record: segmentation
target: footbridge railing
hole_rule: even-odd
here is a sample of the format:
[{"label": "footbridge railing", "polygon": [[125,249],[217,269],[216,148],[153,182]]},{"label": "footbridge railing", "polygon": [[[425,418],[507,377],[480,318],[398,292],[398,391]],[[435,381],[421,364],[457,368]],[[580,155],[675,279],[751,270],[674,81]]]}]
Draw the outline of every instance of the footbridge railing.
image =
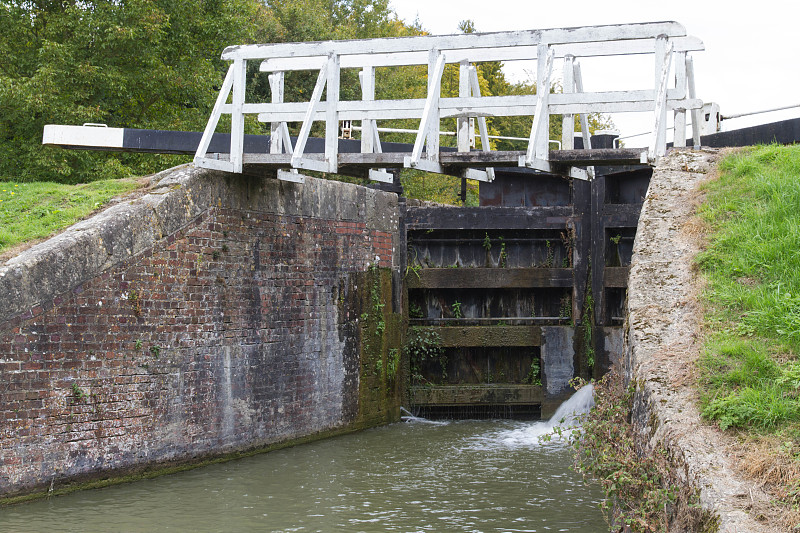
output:
[{"label": "footbridge railing", "polygon": [[[342,167],[365,169],[372,180],[387,181],[391,175],[377,169],[397,166],[491,181],[494,166],[520,166],[587,179],[592,173],[575,165],[592,161],[592,155],[574,150],[574,115],[580,115],[584,152],[591,151],[587,118],[590,113],[652,112],[655,129],[648,148],[640,151],[643,164],[665,153],[667,112],[674,112],[675,147],[686,144],[686,111],[698,114],[703,102],[695,96],[693,68],[689,53],[705,49],[700,39],[686,35],[685,28],[676,21],[493,33],[234,46],[224,50],[222,58],[232,61],[194,158],[197,166],[239,173],[247,163],[277,167],[279,179],[299,181],[298,169],[336,173]],[[590,91],[583,84],[579,58],[635,55],[648,54],[654,58],[653,84],[649,87],[620,91]],[[537,60],[537,94],[505,96],[481,95],[475,64],[485,61]],[[427,64],[427,98],[382,100],[375,98],[376,68]],[[527,150],[490,152],[486,116],[533,116]],[[394,119],[419,119],[414,147],[409,153],[383,153],[377,122]],[[318,71],[316,86],[306,102],[284,102],[285,71]],[[257,115],[259,121],[270,123],[271,135],[269,153],[243,153],[245,115]],[[260,71],[269,73],[271,102],[247,102],[245,96],[247,62],[260,61]],[[361,154],[339,153],[339,121],[361,122]],[[222,114],[231,115],[230,153],[207,153]],[[340,99],[341,70],[358,68],[362,95],[357,101]],[[444,154],[440,149],[440,120],[457,118],[457,151]],[[442,75],[447,64],[459,64],[459,96],[441,96]],[[549,150],[549,116],[554,114],[563,116],[562,154]],[[324,122],[325,137],[324,154],[307,153],[306,146],[314,121]],[[470,153],[470,118],[477,119],[483,151]],[[549,93],[556,61],[563,63],[563,93]],[[699,146],[699,116],[692,119],[693,141]],[[290,137],[288,123],[301,123],[295,144]]]}]

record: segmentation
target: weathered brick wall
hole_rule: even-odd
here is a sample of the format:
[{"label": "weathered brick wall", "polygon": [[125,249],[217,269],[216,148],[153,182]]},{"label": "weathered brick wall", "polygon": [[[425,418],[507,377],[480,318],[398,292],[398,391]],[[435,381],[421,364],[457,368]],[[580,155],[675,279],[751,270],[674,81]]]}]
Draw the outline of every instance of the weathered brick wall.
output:
[{"label": "weathered brick wall", "polygon": [[[0,497],[61,485],[65,482],[244,450],[323,432],[385,422],[397,415],[399,381],[375,371],[375,359],[382,357],[399,341],[391,327],[377,349],[364,350],[362,338],[372,337],[363,316],[370,313],[370,290],[390,304],[392,268],[396,271],[397,204],[394,195],[341,183],[309,179],[302,185],[183,168],[158,177],[161,185],[144,198],[121,204],[0,266]],[[381,321],[392,323],[391,304],[377,310]]]}]

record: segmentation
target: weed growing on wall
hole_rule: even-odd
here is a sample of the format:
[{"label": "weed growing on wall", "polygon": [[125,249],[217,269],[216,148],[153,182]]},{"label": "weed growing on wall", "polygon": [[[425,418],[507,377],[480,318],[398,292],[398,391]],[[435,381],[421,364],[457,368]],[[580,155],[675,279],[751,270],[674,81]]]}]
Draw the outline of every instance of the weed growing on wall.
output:
[{"label": "weed growing on wall", "polygon": [[612,531],[650,532],[683,531],[709,532],[718,530],[718,518],[699,508],[699,494],[695,491],[687,490],[677,478],[676,472],[680,465],[672,464],[666,450],[659,446],[651,452],[637,448],[630,420],[634,394],[634,387],[625,387],[620,376],[611,372],[595,385],[595,407],[586,415],[573,443],[576,452],[575,465],[577,470],[597,481],[604,490],[605,496],[602,508]]},{"label": "weed growing on wall", "polygon": [[90,395],[80,387],[77,383],[73,382],[71,388],[73,401],[76,403],[82,403],[86,402]]}]

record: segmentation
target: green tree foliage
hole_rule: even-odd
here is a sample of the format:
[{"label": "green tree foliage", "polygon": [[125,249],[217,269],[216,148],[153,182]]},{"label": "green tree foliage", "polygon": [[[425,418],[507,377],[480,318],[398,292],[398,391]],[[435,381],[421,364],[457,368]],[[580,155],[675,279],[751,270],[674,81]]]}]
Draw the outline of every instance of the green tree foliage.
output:
[{"label": "green tree foliage", "polygon": [[270,13],[256,0],[7,0],[0,3],[0,110],[0,176],[27,181],[45,179],[71,183],[152,170],[165,163],[152,156],[126,155],[110,157],[95,153],[41,148],[42,127],[49,123],[65,124],[104,123],[112,127],[131,127],[165,129],[198,129],[204,124],[226,67],[220,59],[220,52],[227,44],[268,40],[278,28]]}]

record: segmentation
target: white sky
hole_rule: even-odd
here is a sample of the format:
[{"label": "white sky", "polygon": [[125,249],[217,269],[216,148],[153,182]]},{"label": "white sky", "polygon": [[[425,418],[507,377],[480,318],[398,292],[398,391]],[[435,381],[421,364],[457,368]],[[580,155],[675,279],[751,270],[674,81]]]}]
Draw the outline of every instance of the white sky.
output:
[{"label": "white sky", "polygon": [[[392,7],[403,21],[411,22],[418,18],[423,28],[433,34],[458,34],[458,23],[465,19],[473,20],[478,32],[485,32],[660,21],[677,21],[685,26],[688,34],[701,39],[705,45],[705,51],[693,53],[697,94],[704,102],[717,102],[724,116],[800,104],[800,32],[798,28],[800,5],[788,0],[763,0],[759,2],[736,0],[719,1],[715,0],[569,0],[562,2],[526,0],[391,0]],[[609,59],[581,60],[585,88],[589,90],[647,89],[653,86],[653,59],[651,55],[643,64],[641,59],[626,60],[625,65],[607,63]],[[800,107],[791,110],[768,113],[723,121],[724,130],[800,117]],[[613,114],[616,126],[625,136],[652,130],[652,113]],[[506,76],[512,80],[535,79],[535,64],[525,65],[506,63]],[[646,136],[629,140],[629,146],[646,143]],[[555,64],[554,73],[560,72],[560,65]]]}]

